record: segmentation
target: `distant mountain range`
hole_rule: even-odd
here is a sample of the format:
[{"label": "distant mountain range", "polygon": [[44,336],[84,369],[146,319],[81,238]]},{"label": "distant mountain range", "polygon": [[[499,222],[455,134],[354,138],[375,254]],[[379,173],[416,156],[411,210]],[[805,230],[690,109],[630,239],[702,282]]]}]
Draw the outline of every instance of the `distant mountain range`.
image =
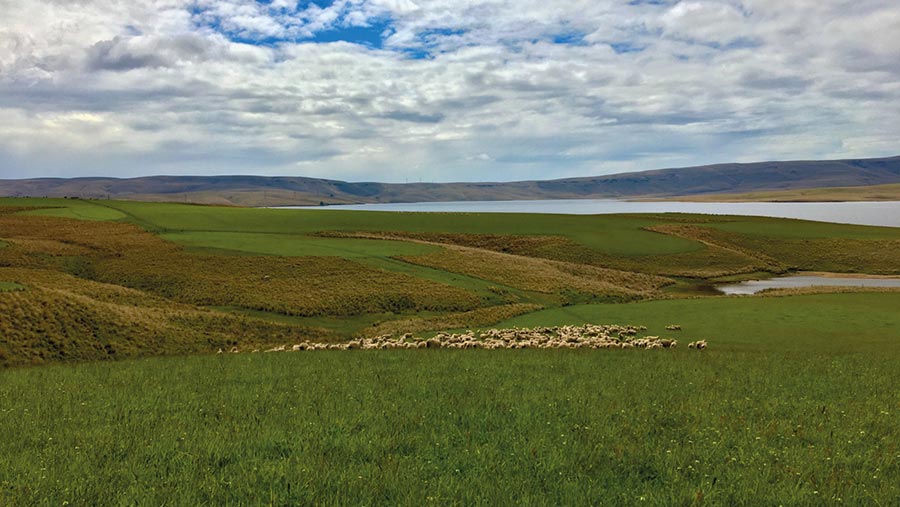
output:
[{"label": "distant mountain range", "polygon": [[125,199],[152,201],[167,201],[248,206],[266,206],[440,201],[595,198],[662,198],[716,194],[833,187],[867,186],[900,183],[900,156],[884,158],[818,161],[794,161],[720,164],[694,167],[655,170],[589,177],[536,181],[464,183],[420,183],[394,184],[367,182],[358,183],[302,177],[226,176],[155,176],[125,179],[98,177],[62,179],[44,178],[0,181],[0,196],[34,196]]}]

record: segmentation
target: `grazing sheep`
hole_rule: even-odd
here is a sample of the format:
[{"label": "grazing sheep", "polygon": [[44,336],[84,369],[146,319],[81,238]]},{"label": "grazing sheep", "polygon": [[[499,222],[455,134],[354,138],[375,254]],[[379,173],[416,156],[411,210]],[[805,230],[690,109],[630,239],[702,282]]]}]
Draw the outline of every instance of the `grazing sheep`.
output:
[{"label": "grazing sheep", "polygon": [[[290,346],[276,346],[265,352],[285,351],[344,350],[375,350],[429,348],[474,349],[579,349],[620,349],[637,348],[647,350],[677,348],[677,340],[655,336],[637,336],[642,331],[647,331],[645,326],[593,325],[574,326],[569,325],[554,327],[491,329],[477,333],[471,330],[458,334],[442,332],[427,340],[416,340],[411,332],[396,336],[388,334],[358,339],[343,343],[311,343],[306,341]],[[708,346],[705,339],[689,343],[689,348],[703,350]],[[665,327],[670,330],[677,330],[681,327],[673,324]],[[237,347],[233,347],[231,352],[238,352]]]}]

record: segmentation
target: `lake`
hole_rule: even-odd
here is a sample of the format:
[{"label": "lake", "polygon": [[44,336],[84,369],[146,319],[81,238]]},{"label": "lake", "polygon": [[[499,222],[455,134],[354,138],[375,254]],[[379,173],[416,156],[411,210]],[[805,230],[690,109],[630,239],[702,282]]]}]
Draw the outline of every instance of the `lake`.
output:
[{"label": "lake", "polygon": [[671,212],[728,215],[765,216],[864,225],[900,227],[900,201],[803,203],[703,203],[670,201],[658,202],[639,202],[604,199],[576,199],[570,200],[486,201],[468,201],[343,205],[302,207],[290,207],[295,209],[360,210],[404,212],[472,212],[576,214],[580,215],[630,213],[667,213]]},{"label": "lake", "polygon": [[900,278],[867,278],[805,275],[796,275],[762,280],[753,280],[736,283],[717,285],[716,289],[725,294],[732,295],[747,295],[754,294],[767,289],[781,289],[823,286],[858,287],[900,288]]}]

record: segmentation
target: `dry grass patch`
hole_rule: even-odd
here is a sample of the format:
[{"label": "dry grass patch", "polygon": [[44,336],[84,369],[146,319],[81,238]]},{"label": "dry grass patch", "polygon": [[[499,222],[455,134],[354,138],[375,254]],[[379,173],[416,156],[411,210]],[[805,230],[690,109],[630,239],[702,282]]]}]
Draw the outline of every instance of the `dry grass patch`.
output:
[{"label": "dry grass patch", "polygon": [[667,255],[665,263],[674,266],[669,271],[672,275],[679,276],[708,278],[760,271],[776,273],[784,272],[791,267],[781,262],[757,249],[743,247],[731,240],[730,236],[717,230],[701,226],[686,224],[671,223],[648,227],[647,230],[700,242],[706,246],[701,255],[694,253]]},{"label": "dry grass patch", "polygon": [[185,303],[213,306],[239,306],[251,309],[303,316],[338,315],[410,311],[467,311],[482,305],[481,299],[474,293],[440,283],[366,266],[350,260],[333,257],[290,258],[269,256],[252,257],[193,254],[131,224],[87,221],[48,217],[0,214],[0,234],[10,245],[0,251],[0,266],[59,269],[88,279],[135,288]]},{"label": "dry grass patch", "polygon": [[[496,235],[365,232],[346,233],[340,232],[320,233],[325,236],[409,240],[442,245],[444,249],[426,255],[397,257],[405,262],[430,267],[483,279],[524,290],[550,294],[568,292],[576,292],[596,297],[626,299],[645,297],[674,281],[663,277],[587,264],[554,260],[545,256],[550,251],[568,246],[576,245],[566,238],[550,236],[506,236]],[[528,255],[545,254],[527,257],[523,251],[537,249],[541,252],[531,251]]]},{"label": "dry grass patch", "polygon": [[93,360],[155,355],[211,352],[220,347],[251,347],[291,340],[330,340],[330,335],[324,330],[281,325],[259,320],[213,312],[175,303],[131,289],[84,280],[58,272],[15,268],[0,268],[0,278],[27,281],[28,291],[0,293],[0,337],[0,366],[42,363],[48,361]]},{"label": "dry grass patch", "polygon": [[426,255],[400,257],[404,261],[488,280],[520,289],[544,293],[560,293],[572,291],[592,296],[625,299],[645,297],[671,281],[665,278],[592,266],[515,255],[466,247],[447,245],[443,250]]},{"label": "dry grass patch", "polygon": [[393,320],[376,325],[358,334],[369,337],[380,335],[385,335],[453,329],[488,326],[514,317],[543,309],[541,305],[521,303],[517,303],[476,309],[471,311],[431,317],[424,317]]},{"label": "dry grass patch", "polygon": [[[754,255],[749,255],[731,246],[721,246],[711,241],[703,241],[706,229],[680,224],[690,219],[683,217],[660,217],[671,224],[645,228],[660,234],[682,237],[703,243],[704,248],[694,251],[669,254],[633,256],[618,256],[596,250],[562,236],[475,234],[462,234],[391,232],[322,232],[322,236],[373,238],[421,241],[445,245],[453,245],[510,254],[525,257],[589,266],[616,271],[652,275],[659,277],[675,276],[688,277],[711,277],[773,269],[777,272],[784,271],[780,265]],[[707,220],[692,218],[690,222],[703,222]]]},{"label": "dry grass patch", "polygon": [[151,257],[107,259],[97,265],[98,276],[104,280],[138,288],[180,301],[206,306],[235,306],[296,316],[353,315],[368,313],[415,311],[459,311],[473,309],[481,304],[481,299],[473,293],[446,285],[371,267],[346,259],[334,257],[308,257],[296,258],[192,255],[183,253],[162,258]]}]

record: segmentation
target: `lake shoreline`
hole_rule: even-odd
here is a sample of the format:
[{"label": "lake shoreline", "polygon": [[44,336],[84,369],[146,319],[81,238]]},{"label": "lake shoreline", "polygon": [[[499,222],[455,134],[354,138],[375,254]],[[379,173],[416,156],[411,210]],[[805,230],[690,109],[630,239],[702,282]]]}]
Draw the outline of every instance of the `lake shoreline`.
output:
[{"label": "lake shoreline", "polygon": [[872,289],[900,289],[900,276],[884,276],[880,275],[831,273],[797,272],[785,276],[723,284],[717,284],[713,287],[719,292],[728,296],[741,296],[756,295],[769,291],[800,290],[818,288]]}]

